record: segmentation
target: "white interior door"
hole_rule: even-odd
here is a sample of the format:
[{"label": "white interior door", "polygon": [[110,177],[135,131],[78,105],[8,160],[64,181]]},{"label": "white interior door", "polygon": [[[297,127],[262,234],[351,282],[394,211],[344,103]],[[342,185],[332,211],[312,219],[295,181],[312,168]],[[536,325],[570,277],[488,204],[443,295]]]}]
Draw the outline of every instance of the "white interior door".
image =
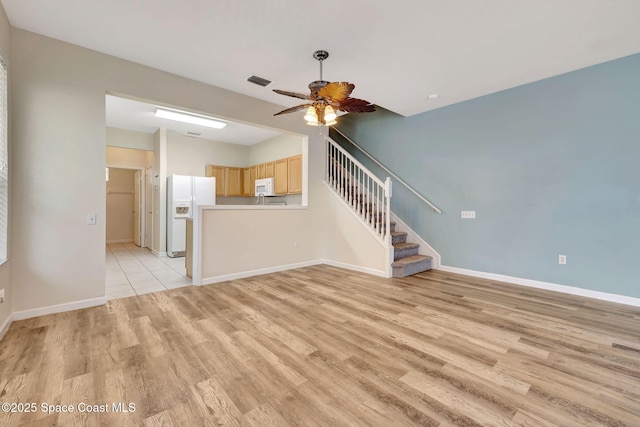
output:
[{"label": "white interior door", "polygon": [[133,204],[134,208],[133,212],[134,230],[134,244],[140,247],[142,243],[141,234],[141,209],[142,205],[141,188],[141,174],[140,170],[136,170],[134,176],[134,202]]},{"label": "white interior door", "polygon": [[146,218],[145,223],[145,239],[144,246],[150,249],[152,248],[153,228],[153,190],[152,167],[148,167],[145,172],[145,214]]}]

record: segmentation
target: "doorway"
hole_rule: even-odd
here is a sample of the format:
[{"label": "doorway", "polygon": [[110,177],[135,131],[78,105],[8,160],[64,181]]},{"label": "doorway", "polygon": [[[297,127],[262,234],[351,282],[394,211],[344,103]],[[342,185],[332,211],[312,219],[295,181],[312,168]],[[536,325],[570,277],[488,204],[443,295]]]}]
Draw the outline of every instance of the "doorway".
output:
[{"label": "doorway", "polygon": [[108,167],[107,171],[106,200],[106,243],[133,243],[137,246],[142,246],[146,244],[145,227],[146,208],[145,185],[143,181],[144,170],[113,167]]}]

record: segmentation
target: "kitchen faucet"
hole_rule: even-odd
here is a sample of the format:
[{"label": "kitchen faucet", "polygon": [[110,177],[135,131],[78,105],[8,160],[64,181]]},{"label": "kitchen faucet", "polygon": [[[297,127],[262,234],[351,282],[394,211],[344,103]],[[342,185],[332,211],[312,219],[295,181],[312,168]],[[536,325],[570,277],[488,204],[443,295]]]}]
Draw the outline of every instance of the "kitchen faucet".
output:
[{"label": "kitchen faucet", "polygon": [[258,193],[256,197],[257,198],[256,203],[256,204],[260,204],[260,199],[262,196],[262,205],[264,205],[264,198],[265,198],[264,194],[260,193]]}]

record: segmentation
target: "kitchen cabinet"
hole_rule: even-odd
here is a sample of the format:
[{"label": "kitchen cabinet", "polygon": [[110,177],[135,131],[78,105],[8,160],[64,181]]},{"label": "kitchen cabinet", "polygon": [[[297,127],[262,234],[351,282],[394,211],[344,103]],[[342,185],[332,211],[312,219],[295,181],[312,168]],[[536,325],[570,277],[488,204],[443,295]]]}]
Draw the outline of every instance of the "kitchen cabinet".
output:
[{"label": "kitchen cabinet", "polygon": [[275,184],[275,192],[277,195],[298,194],[302,193],[302,155],[298,155],[291,157],[268,162],[244,168],[233,167],[214,165],[206,165],[205,176],[216,178],[216,196],[240,196],[249,197],[255,195],[255,180],[265,178],[274,178]]},{"label": "kitchen cabinet", "polygon": [[288,190],[288,159],[286,158],[284,159],[279,159],[274,162],[274,173],[275,177],[274,181],[275,189],[275,193],[279,195],[282,194],[287,194]]},{"label": "kitchen cabinet", "polygon": [[210,165],[206,165],[205,170],[205,176],[210,177],[216,177],[216,196],[225,196],[226,177],[225,168],[224,166]]},{"label": "kitchen cabinet", "polygon": [[260,179],[266,178],[270,178],[275,176],[274,165],[275,167],[275,162],[271,161],[273,162],[268,162],[257,165],[257,178]]},{"label": "kitchen cabinet", "polygon": [[206,165],[205,170],[205,176],[210,177],[216,177],[216,196],[243,196],[243,168],[219,166],[217,165]]},{"label": "kitchen cabinet", "polygon": [[244,168],[243,171],[243,190],[242,195],[245,196],[252,196],[255,189],[254,188],[254,181],[251,180],[251,169],[253,168]]},{"label": "kitchen cabinet", "polygon": [[287,158],[288,166],[288,194],[298,194],[302,193],[302,155],[298,155]]},{"label": "kitchen cabinet", "polygon": [[243,187],[242,185],[243,175],[244,173],[243,168],[231,167],[225,167],[225,189],[224,196],[242,196]]},{"label": "kitchen cabinet", "polygon": [[250,168],[250,180],[251,184],[250,191],[250,196],[255,196],[255,181],[257,178],[258,167],[257,166],[253,166],[251,167]]},{"label": "kitchen cabinet", "polygon": [[273,162],[269,162],[265,163],[265,178],[270,178],[275,177],[275,162],[271,161]]}]

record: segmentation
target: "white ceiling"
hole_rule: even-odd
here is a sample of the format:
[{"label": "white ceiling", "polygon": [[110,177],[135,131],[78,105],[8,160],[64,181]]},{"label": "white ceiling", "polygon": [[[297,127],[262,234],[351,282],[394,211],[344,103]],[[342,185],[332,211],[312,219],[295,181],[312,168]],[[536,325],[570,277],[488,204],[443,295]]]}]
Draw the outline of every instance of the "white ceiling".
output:
[{"label": "white ceiling", "polygon": [[[272,130],[225,120],[217,119],[228,124],[222,129],[217,129],[174,121],[155,117],[155,113],[158,106],[147,102],[106,95],[106,126],[148,133],[154,133],[162,127],[178,133],[210,140],[245,145],[251,145],[265,141],[282,133]],[[200,135],[194,135],[189,132],[195,133]]]},{"label": "white ceiling", "polygon": [[[325,49],[331,54],[324,64],[324,80],[353,82],[357,87],[352,95],[406,116],[426,111],[620,57],[640,52],[640,0],[380,0],[243,0],[239,1],[203,0],[158,1],[144,0],[2,0],[11,25],[288,107],[296,105],[298,100],[273,93],[272,88],[305,92],[308,83],[319,78],[318,62],[311,57],[314,50]],[[251,73],[272,80],[266,89],[245,81]],[[435,101],[428,98],[433,92],[441,95]]]}]

